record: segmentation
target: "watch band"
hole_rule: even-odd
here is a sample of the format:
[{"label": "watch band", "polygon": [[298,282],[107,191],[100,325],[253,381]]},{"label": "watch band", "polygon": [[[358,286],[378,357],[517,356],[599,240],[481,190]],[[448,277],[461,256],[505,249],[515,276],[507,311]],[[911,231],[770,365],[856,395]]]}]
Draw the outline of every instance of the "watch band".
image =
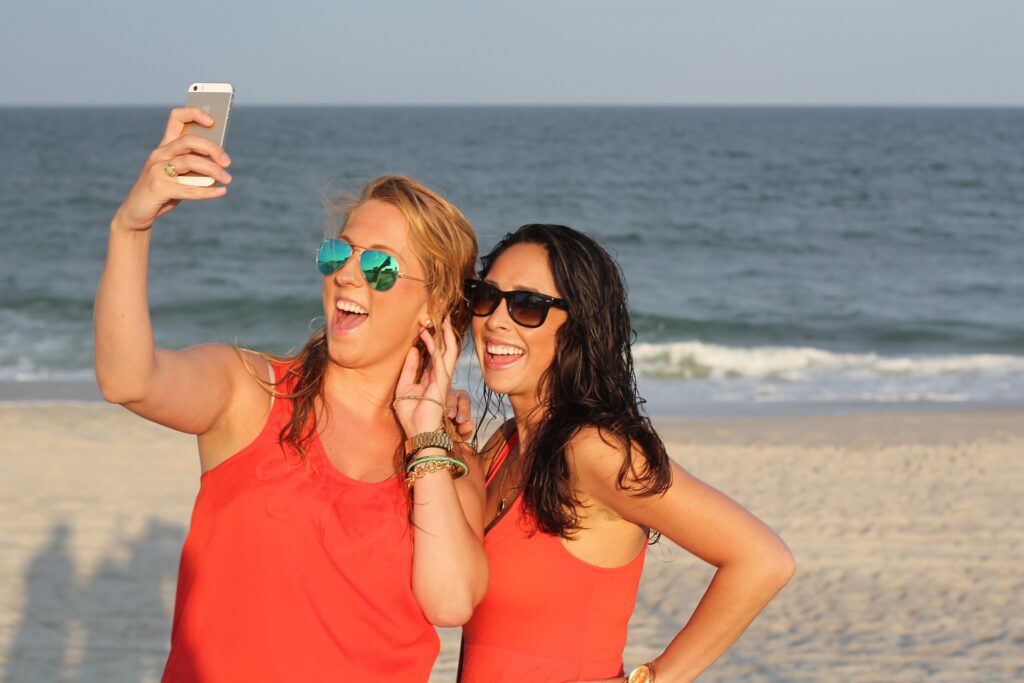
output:
[{"label": "watch band", "polygon": [[426,432],[418,434],[406,440],[404,448],[407,460],[413,456],[419,451],[425,448],[432,447],[438,447],[443,449],[450,454],[454,448],[454,444],[451,437],[442,426],[432,432]]}]

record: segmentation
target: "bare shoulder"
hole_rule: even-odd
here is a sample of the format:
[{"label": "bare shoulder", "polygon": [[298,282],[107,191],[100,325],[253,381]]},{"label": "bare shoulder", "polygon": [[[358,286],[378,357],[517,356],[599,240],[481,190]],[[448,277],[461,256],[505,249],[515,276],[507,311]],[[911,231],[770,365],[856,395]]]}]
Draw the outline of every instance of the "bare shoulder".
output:
[{"label": "bare shoulder", "polygon": [[567,459],[570,471],[577,489],[586,493],[609,506],[617,508],[625,498],[645,497],[663,492],[674,478],[675,470],[670,463],[664,461],[664,453],[654,454],[653,461],[636,440],[629,440],[607,429],[594,426],[587,426],[579,430],[570,441],[567,451]]},{"label": "bare shoulder", "polygon": [[229,397],[219,424],[222,430],[233,431],[240,427],[246,431],[252,421],[262,422],[270,408],[274,387],[275,375],[272,362],[261,353],[225,344],[202,344],[184,350],[199,363],[217,366],[219,376],[225,385]]},{"label": "bare shoulder", "polygon": [[605,482],[610,480],[614,483],[617,479],[626,459],[626,449],[624,441],[607,430],[594,426],[584,426],[574,435],[568,444],[567,455],[570,470],[580,479],[584,481]]}]

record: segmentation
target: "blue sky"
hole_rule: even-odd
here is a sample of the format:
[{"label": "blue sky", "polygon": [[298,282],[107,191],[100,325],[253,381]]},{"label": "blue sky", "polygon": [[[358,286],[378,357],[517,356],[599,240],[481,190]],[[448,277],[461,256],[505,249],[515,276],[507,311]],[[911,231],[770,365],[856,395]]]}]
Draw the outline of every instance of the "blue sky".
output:
[{"label": "blue sky", "polygon": [[1024,105],[1024,0],[662,0],[619,2],[604,0],[429,1],[256,3],[233,0],[116,1],[35,0],[3,3],[0,18],[0,104],[175,104],[191,81],[232,81],[242,104],[880,104]]}]

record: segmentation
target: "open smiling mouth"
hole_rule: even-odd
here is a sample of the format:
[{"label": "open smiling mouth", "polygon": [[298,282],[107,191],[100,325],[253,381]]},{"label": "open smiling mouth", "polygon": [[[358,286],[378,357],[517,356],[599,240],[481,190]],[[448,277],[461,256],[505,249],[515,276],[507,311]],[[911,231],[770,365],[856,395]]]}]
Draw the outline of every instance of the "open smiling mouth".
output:
[{"label": "open smiling mouth", "polygon": [[364,322],[368,316],[368,311],[360,305],[353,302],[340,299],[336,301],[336,308],[333,327],[336,332],[347,332],[353,330]]},{"label": "open smiling mouth", "polygon": [[519,361],[525,353],[523,349],[513,346],[487,343],[486,347],[485,360],[488,367],[498,369],[508,367]]}]

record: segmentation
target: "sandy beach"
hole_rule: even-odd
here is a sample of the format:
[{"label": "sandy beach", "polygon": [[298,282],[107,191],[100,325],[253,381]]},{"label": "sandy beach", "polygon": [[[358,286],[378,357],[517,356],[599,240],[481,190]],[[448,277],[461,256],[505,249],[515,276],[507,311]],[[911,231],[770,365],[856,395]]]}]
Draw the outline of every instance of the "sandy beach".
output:
[{"label": "sandy beach", "polygon": [[[1019,500],[1024,480],[1024,410],[982,411],[871,414],[847,416],[655,421],[674,458],[690,471],[744,504],[779,532],[797,556],[798,574],[737,644],[700,681],[1009,681],[1024,678],[1024,521]],[[157,682],[166,656],[178,558],[198,484],[198,464],[193,439],[147,423],[117,407],[87,402],[62,404],[0,403],[0,679],[13,683],[61,681]],[[627,665],[655,657],[686,620],[714,570],[664,540],[650,551],[626,651]],[[453,681],[459,632],[442,632],[442,651],[432,681]]]}]

